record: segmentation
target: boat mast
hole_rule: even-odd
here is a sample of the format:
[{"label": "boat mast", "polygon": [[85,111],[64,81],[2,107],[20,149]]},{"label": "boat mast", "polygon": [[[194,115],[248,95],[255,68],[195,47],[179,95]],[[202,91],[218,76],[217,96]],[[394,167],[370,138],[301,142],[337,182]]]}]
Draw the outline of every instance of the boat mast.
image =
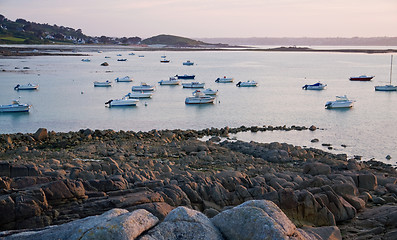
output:
[{"label": "boat mast", "polygon": [[392,69],[393,59],[393,55],[391,55],[391,62],[390,75],[390,84],[391,86],[392,74]]}]

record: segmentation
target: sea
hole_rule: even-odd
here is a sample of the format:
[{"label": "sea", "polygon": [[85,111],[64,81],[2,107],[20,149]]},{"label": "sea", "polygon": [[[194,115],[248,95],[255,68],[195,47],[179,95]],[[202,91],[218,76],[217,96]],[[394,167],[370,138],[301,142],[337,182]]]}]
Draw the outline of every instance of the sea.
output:
[{"label": "sea", "polygon": [[[95,48],[79,48],[77,52],[88,56],[52,56],[6,57],[0,58],[0,104],[10,104],[12,100],[20,98],[20,102],[33,105],[29,113],[0,113],[0,133],[33,133],[40,127],[59,132],[77,131],[81,129],[105,129],[143,131],[155,129],[196,129],[249,126],[317,126],[317,131],[284,131],[246,132],[230,135],[232,139],[262,142],[283,142],[300,146],[317,148],[337,154],[344,153],[350,157],[361,156],[363,160],[374,159],[397,166],[397,92],[374,92],[374,86],[389,84],[391,54],[343,53],[321,52],[276,52],[236,50],[230,51],[188,51],[143,51],[129,48],[101,49],[97,47],[100,51]],[[195,81],[204,82],[206,87],[220,91],[214,104],[198,105],[185,105],[185,98],[192,95],[192,89],[185,89],[180,86],[161,86],[157,83],[174,75],[195,74]],[[122,97],[131,91],[131,87],[143,82],[157,87],[151,99],[141,99],[136,107],[106,107],[104,102]],[[324,103],[344,94],[356,101],[352,109],[325,109]],[[40,84],[37,91],[15,91],[15,85],[28,83]],[[327,89],[322,91],[303,90],[302,86],[319,82],[327,84]],[[235,87],[237,82],[248,80],[258,81],[258,87],[244,88]],[[350,76],[375,75],[371,82],[348,81]],[[112,87],[94,87],[93,81],[113,81]],[[216,78],[223,77],[234,77],[234,83],[215,83]],[[133,82],[114,82],[115,77],[133,77]],[[183,66],[183,62],[189,60],[194,62],[194,66]],[[170,63],[160,63],[161,56],[166,56]],[[391,82],[396,86],[397,80],[395,76]],[[109,66],[100,66],[105,61]],[[89,58],[90,62],[80,61]],[[313,143],[312,138],[320,141]],[[128,61],[116,61],[123,58]],[[392,159],[385,159],[388,154]]]}]

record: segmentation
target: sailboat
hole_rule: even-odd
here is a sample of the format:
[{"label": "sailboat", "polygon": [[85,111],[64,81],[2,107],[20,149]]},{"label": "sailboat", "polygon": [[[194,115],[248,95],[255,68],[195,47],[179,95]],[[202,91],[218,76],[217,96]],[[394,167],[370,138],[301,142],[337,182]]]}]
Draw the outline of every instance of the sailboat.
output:
[{"label": "sailboat", "polygon": [[380,86],[375,86],[375,91],[397,91],[397,86],[395,86],[391,85],[392,75],[392,69],[393,59],[393,55],[391,55],[391,61],[390,74],[390,78],[389,83],[388,85]]}]

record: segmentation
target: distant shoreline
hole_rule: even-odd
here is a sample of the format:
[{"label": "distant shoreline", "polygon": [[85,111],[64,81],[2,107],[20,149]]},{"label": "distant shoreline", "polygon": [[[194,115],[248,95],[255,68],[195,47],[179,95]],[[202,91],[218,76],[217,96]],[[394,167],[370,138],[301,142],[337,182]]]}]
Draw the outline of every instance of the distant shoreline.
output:
[{"label": "distant shoreline", "polygon": [[129,51],[246,51],[269,52],[324,52],[347,53],[366,53],[370,54],[383,53],[396,53],[397,49],[357,49],[353,48],[343,49],[317,49],[305,47],[287,47],[263,48],[259,48],[243,46],[232,46],[228,48],[171,48],[173,47],[165,48],[141,47],[131,46],[103,45],[72,45],[68,46],[62,45],[37,45],[41,47],[27,46],[5,46],[0,47],[0,57],[29,56],[87,56],[86,52],[91,52],[112,50]]}]

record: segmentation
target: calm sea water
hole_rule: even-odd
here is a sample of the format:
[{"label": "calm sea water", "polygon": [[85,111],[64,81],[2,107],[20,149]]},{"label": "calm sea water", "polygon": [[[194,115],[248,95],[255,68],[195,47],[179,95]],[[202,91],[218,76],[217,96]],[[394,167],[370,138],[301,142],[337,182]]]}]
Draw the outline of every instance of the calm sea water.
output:
[{"label": "calm sea water", "polygon": [[[290,132],[239,133],[237,138],[262,142],[280,141],[303,146],[322,148],[321,143],[331,143],[334,148],[331,152],[362,156],[366,159],[374,158],[389,163],[395,164],[397,159],[397,92],[374,92],[374,86],[387,84],[389,80],[390,54],[305,53],[283,52],[214,51],[198,52],[136,52],[134,56],[128,55],[131,51],[113,50],[100,53],[90,51],[91,62],[81,62],[82,56],[47,56],[0,59],[0,70],[8,70],[0,72],[0,104],[7,104],[13,99],[21,97],[21,102],[34,105],[29,113],[0,114],[0,133],[34,132],[41,127],[56,131],[74,131],[85,128],[144,131],[154,129],[201,129],[210,127],[268,125],[294,125],[307,126],[314,125],[325,130],[314,131]],[[160,86],[157,82],[177,74],[196,74],[196,81],[205,82],[207,87],[220,90],[215,105],[185,105],[184,99],[193,92],[180,86]],[[135,107],[107,108],[104,103],[110,99],[119,98],[128,93],[133,85],[137,85],[143,82],[158,85],[152,99],[144,99]],[[356,101],[354,108],[346,110],[324,110],[324,102],[345,94]],[[134,78],[133,83],[115,83],[109,88],[94,88],[92,82],[110,80],[127,75]],[[304,91],[301,86],[319,81],[328,84],[328,89],[323,91]],[[39,83],[39,91],[13,91],[15,84]],[[377,76],[370,82],[354,82],[347,80],[351,76],[364,74]],[[234,85],[241,80],[256,80],[260,85],[255,88],[239,88]],[[214,79],[227,75],[236,79],[234,84],[215,84]],[[172,61],[167,64],[159,62],[162,54]],[[195,66],[183,66],[182,61],[190,60],[194,62]],[[119,62],[116,58],[128,58],[127,62]],[[320,143],[310,143],[312,138],[318,138]],[[110,63],[108,67],[99,66],[104,61]],[[392,156],[390,162],[384,158],[387,154]],[[29,70],[22,71],[23,67],[29,67]],[[395,77],[392,83],[397,84]],[[341,147],[342,143],[348,147]]]}]

